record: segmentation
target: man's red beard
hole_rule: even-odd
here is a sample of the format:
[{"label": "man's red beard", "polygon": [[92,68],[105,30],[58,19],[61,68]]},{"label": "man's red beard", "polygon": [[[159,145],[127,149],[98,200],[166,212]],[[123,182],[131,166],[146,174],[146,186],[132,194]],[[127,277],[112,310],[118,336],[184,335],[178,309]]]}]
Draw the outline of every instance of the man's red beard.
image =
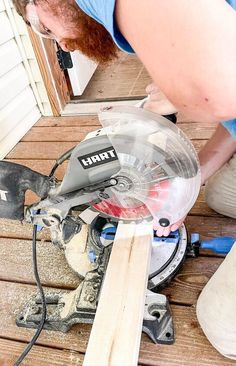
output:
[{"label": "man's red beard", "polygon": [[63,39],[63,41],[69,51],[80,50],[83,54],[97,62],[103,64],[113,60],[117,57],[117,52],[118,50],[111,36],[108,32],[102,25],[91,18],[84,13],[78,8],[77,15],[74,14],[72,22],[76,37],[75,39]]},{"label": "man's red beard", "polygon": [[[73,38],[63,39],[64,43],[70,51],[79,50],[88,57],[100,63],[105,63],[110,61],[117,57],[117,48],[110,35],[106,29],[101,25],[81,11],[81,10],[74,0],[35,0],[35,3],[46,11],[63,20],[70,32]],[[17,11],[27,23],[26,7],[30,0],[12,0]]]}]

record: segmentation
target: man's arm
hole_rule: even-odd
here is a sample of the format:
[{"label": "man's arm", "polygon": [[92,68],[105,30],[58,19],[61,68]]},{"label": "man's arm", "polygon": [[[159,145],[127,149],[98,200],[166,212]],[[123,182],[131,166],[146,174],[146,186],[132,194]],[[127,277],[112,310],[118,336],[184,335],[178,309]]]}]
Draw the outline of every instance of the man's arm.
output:
[{"label": "man's arm", "polygon": [[202,184],[204,184],[208,178],[212,175],[224,165],[233,155],[236,151],[236,140],[234,140],[226,129],[220,123],[212,137],[203,148],[199,153],[199,157],[201,168],[202,180]]},{"label": "man's arm", "polygon": [[116,18],[119,29],[131,45],[149,72],[153,80],[173,104],[188,117],[200,121],[219,121],[235,118],[236,111],[236,12],[223,0],[128,0],[116,0]]}]

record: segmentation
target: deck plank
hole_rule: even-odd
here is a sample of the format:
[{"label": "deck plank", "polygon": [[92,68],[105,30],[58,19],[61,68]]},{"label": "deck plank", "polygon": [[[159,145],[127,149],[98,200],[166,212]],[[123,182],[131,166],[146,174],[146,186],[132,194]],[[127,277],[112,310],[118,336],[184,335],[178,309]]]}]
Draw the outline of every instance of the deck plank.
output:
[{"label": "deck plank", "polygon": [[[78,125],[66,126],[68,125],[62,126],[59,125],[55,126],[40,126],[36,124],[36,126],[31,128],[31,130],[23,137],[21,141],[29,141],[33,142],[35,141],[39,142],[46,141],[73,141],[78,142],[82,140],[86,135],[86,134],[99,128],[99,125],[91,126],[92,125],[82,126],[78,122]],[[187,123],[178,123],[178,127],[192,140],[196,139],[198,140],[200,139],[205,140],[211,137],[211,136],[215,130],[215,124],[203,123],[194,123],[194,129],[191,124]]]},{"label": "deck plank", "polygon": [[[205,240],[213,238],[217,236],[231,236],[236,235],[236,219],[224,217],[196,216],[188,215],[185,222],[187,230],[189,234],[196,232],[200,234],[201,239]],[[32,240],[32,225],[28,223],[4,219],[0,219],[0,238],[10,238],[27,239]],[[37,234],[38,239],[50,240],[50,235],[49,230],[44,229]]]},{"label": "deck plank", "polygon": [[[64,153],[76,145],[75,141],[62,141],[50,142],[44,141],[40,142],[31,142],[33,141],[25,142],[24,141],[18,143],[7,156],[7,159],[30,159],[30,160],[34,159],[38,160],[39,159],[51,160],[57,159]],[[192,140],[193,144],[196,150],[196,151],[200,151],[207,141],[208,140]]]},{"label": "deck plank", "polygon": [[[82,116],[78,116],[56,117],[58,118],[52,117],[43,117],[36,123],[34,128],[43,127],[61,127],[59,128],[68,127],[87,127],[91,131],[101,126],[98,117],[95,115],[91,115],[87,116],[83,115]],[[184,118],[180,116],[178,120],[177,126],[183,130],[183,132],[187,134],[190,139],[204,139],[209,138],[214,131],[218,123],[212,122],[207,123],[203,122],[196,122],[188,121],[184,120]]]},{"label": "deck plank", "polygon": [[[79,353],[74,351],[53,349],[51,348],[39,346],[34,346],[30,353],[27,356],[21,366],[41,366],[43,365],[52,366],[71,365],[82,366],[83,359],[83,355]],[[12,366],[19,356],[27,344],[20,342],[12,341],[0,338],[0,366]]]},{"label": "deck plank", "polygon": [[78,143],[84,139],[87,134],[93,130],[90,126],[82,127],[81,126],[75,127],[70,127],[34,127],[23,137],[21,141],[28,142],[57,142],[61,141],[65,142],[72,141],[76,143]]},{"label": "deck plank", "polygon": [[[194,304],[201,290],[218,267],[224,258],[211,256],[213,257],[208,257],[188,258],[185,262],[181,270],[171,282],[168,287],[163,290],[163,293],[167,295],[171,302],[190,305]],[[1,254],[0,261],[0,280],[25,283],[34,284],[33,271],[31,261],[31,240],[4,239],[0,239],[0,250]],[[37,246],[38,250],[38,264],[41,280],[43,285],[59,288],[75,289],[79,284],[80,280],[73,272],[68,265],[62,251],[61,251],[50,243],[42,241],[39,241]]]},{"label": "deck plank", "polygon": [[43,117],[34,125],[37,127],[79,127],[86,126],[92,129],[93,129],[93,126],[100,126],[100,123],[97,116],[93,115],[83,115],[81,116],[77,116],[57,117]]}]

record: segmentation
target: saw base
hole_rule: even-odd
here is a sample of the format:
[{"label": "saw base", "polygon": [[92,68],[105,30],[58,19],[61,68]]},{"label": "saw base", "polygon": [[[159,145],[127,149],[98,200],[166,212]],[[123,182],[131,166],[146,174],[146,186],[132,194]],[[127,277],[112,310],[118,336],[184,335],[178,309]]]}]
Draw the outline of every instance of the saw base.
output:
[{"label": "saw base", "polygon": [[[94,319],[97,307],[99,295],[107,266],[111,250],[111,246],[104,249],[103,255],[99,257],[97,268],[87,273],[84,279],[77,289],[73,291],[51,291],[46,293],[47,314],[47,318],[43,329],[66,332],[75,324],[82,323],[92,324]],[[152,293],[151,291],[147,290],[145,305],[145,310],[143,322],[143,330],[150,338],[154,343],[165,344],[174,344],[174,331],[172,318],[168,301],[166,296]],[[16,321],[17,325],[21,327],[32,328],[38,328],[41,320],[42,312],[42,304],[40,298],[35,295],[30,300],[18,317]]]}]

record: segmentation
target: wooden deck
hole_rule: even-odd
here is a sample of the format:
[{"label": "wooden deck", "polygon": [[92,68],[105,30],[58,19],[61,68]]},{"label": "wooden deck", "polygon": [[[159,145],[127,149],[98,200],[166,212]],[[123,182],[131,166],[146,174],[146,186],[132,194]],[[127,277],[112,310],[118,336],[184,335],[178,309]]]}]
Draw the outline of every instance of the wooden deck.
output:
[{"label": "wooden deck", "polygon": [[[171,346],[154,345],[146,336],[142,334],[139,362],[139,366],[227,366],[236,365],[236,361],[232,361],[223,357],[211,347],[198,325],[195,313],[195,305],[199,293],[222,261],[222,257],[202,252],[198,259],[187,259],[181,271],[163,292],[168,296],[173,314],[176,333],[176,343]],[[31,263],[31,226],[5,220],[1,220],[0,233],[0,320],[0,366],[12,366],[14,362],[36,330],[19,329],[15,324],[16,315],[22,306],[35,291],[34,281]],[[97,117],[89,117],[47,118],[42,118],[8,155],[9,160],[26,165],[45,174],[49,173],[54,159],[81,140],[87,132],[96,129],[98,125]],[[66,334],[55,332],[43,331],[37,343],[22,365],[33,366],[45,365],[49,366],[82,365],[84,355],[91,328],[89,325],[76,325]],[[61,251],[50,244],[48,232],[44,231],[39,236],[39,269],[42,282],[46,288],[73,289],[78,286],[79,280],[69,268]],[[186,221],[188,232],[200,232],[202,238],[210,238],[220,235],[236,235],[236,221],[219,215],[208,208],[204,201],[204,188]],[[196,123],[192,124],[186,122],[178,124],[192,140],[198,151],[212,133],[215,126]],[[65,167],[58,169],[58,179],[62,178]],[[27,203],[33,202],[34,197],[31,193],[27,198]]]}]

